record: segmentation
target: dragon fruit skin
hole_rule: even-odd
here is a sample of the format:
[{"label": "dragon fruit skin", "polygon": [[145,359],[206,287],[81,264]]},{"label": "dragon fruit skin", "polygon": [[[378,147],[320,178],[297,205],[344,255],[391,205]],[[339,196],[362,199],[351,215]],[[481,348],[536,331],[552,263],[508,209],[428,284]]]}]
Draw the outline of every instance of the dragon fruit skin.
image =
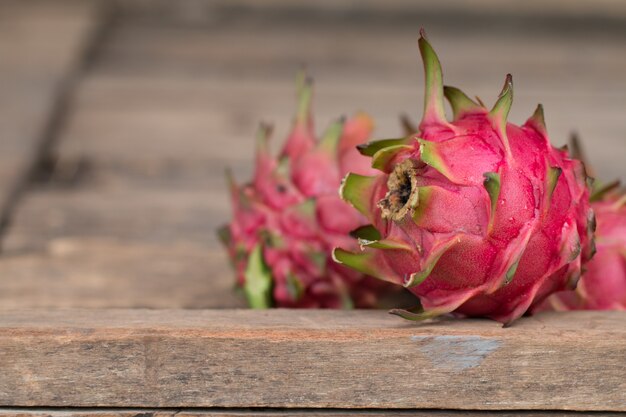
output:
[{"label": "dragon fruit skin", "polygon": [[575,310],[626,310],[626,195],[614,193],[603,197],[601,200],[592,202],[592,206],[595,212],[597,225],[596,236],[596,242],[597,252],[592,260],[585,265],[586,270],[583,274],[576,289],[568,291],[559,292],[549,297],[538,310],[554,309],[558,311]]},{"label": "dragon fruit skin", "polygon": [[318,142],[315,137],[311,112],[312,82],[302,74],[298,79],[299,108],[293,127],[279,156],[271,156],[268,148],[271,131],[270,126],[262,125],[258,132],[255,174],[253,181],[245,185],[237,185],[229,174],[234,219],[221,229],[219,234],[227,249],[236,273],[238,285],[243,289],[252,308],[280,307],[309,308],[375,307],[379,296],[389,285],[333,262],[330,253],[336,245],[356,247],[354,240],[348,236],[350,231],[366,223],[366,219],[342,200],[337,192],[342,177],[349,171],[372,173],[368,159],[356,152],[355,145],[365,143],[374,127],[370,117],[360,112],[348,121],[341,120],[333,122]]},{"label": "dragon fruit skin", "polygon": [[[397,309],[390,312],[412,320],[421,320],[452,312],[465,316],[485,316],[507,324],[524,314],[528,309],[556,291],[575,286],[583,263],[592,256],[592,212],[588,203],[589,191],[582,162],[568,158],[566,151],[553,148],[549,143],[541,105],[522,127],[506,122],[513,98],[512,78],[508,75],[503,89],[493,109],[489,111],[456,88],[443,86],[439,60],[422,32],[419,45],[424,64],[426,83],[424,114],[417,133],[403,138],[372,142],[360,147],[361,153],[372,157],[372,166],[383,172],[372,177],[351,173],[345,178],[340,191],[342,197],[368,218],[372,226],[359,229],[357,233],[362,250],[356,252],[337,247],[333,254],[336,261],[383,280],[404,286],[420,298],[420,305],[410,311]],[[446,121],[443,103],[444,95],[450,101],[454,115],[453,122]]]}]

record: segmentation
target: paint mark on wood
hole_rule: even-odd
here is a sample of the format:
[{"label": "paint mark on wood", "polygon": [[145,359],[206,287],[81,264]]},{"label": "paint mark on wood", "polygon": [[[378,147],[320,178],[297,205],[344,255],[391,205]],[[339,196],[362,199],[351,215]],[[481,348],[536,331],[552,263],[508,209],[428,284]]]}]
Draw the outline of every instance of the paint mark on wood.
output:
[{"label": "paint mark on wood", "polygon": [[447,370],[458,372],[479,366],[487,356],[498,349],[502,344],[500,340],[475,336],[454,336],[446,335],[444,336],[411,336],[411,340],[417,342],[421,342],[420,350],[432,363],[435,367]]}]

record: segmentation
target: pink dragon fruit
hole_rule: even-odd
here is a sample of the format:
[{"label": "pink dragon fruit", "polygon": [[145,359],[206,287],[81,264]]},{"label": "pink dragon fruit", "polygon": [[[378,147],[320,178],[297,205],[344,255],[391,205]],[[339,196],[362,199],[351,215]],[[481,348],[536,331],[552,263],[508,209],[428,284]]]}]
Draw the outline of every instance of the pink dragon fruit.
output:
[{"label": "pink dragon fruit", "polygon": [[248,184],[239,187],[229,174],[234,217],[231,223],[220,229],[220,236],[228,251],[237,275],[237,283],[242,287],[252,308],[280,307],[325,308],[376,307],[380,295],[392,287],[333,262],[330,255],[334,246],[355,245],[348,232],[367,223],[365,218],[339,198],[337,190],[344,175],[350,171],[365,173],[371,172],[368,159],[359,154],[355,147],[367,140],[373,128],[373,121],[366,115],[361,113],[346,121],[340,120],[331,124],[318,142],[315,138],[311,113],[312,81],[301,74],[298,79],[298,111],[293,128],[280,155],[276,158],[269,153],[268,145],[271,129],[263,124],[259,130],[254,180]]},{"label": "pink dragon fruit", "polygon": [[[412,320],[421,320],[452,312],[464,316],[485,316],[508,324],[555,291],[575,286],[583,263],[592,256],[593,214],[588,204],[589,192],[582,162],[569,158],[565,150],[557,150],[549,144],[541,105],[522,127],[506,122],[513,96],[512,78],[508,75],[503,89],[493,108],[489,111],[454,87],[443,87],[440,61],[422,31],[419,46],[424,63],[426,83],[424,114],[417,132],[404,138],[376,141],[359,147],[362,154],[372,157],[372,167],[383,172],[371,177],[352,172],[345,177],[340,193],[345,200],[367,217],[371,224],[356,231],[362,251],[355,251],[338,248],[333,252],[335,260],[356,270],[405,287],[420,298],[420,305],[410,310],[395,309],[390,312]],[[449,100],[455,118],[452,122],[446,121],[443,100],[444,96]]]},{"label": "pink dragon fruit", "polygon": [[[590,198],[596,217],[597,228],[596,233],[596,241],[597,252],[592,260],[585,265],[581,279],[575,290],[564,291],[553,294],[534,311],[548,310],[552,309],[560,311],[571,310],[626,310],[626,192],[618,190],[619,181],[614,181],[606,184],[594,184],[594,190]],[[570,141],[570,150],[572,155],[582,160],[588,173],[595,176],[591,167],[587,162],[577,137],[573,135]]]},{"label": "pink dragon fruit", "polygon": [[592,260],[586,264],[584,272],[575,290],[558,292],[547,299],[545,307],[561,311],[568,310],[626,310],[626,196],[615,193],[605,197],[599,201],[592,202],[592,206],[595,212],[597,221],[596,240],[597,252]]}]

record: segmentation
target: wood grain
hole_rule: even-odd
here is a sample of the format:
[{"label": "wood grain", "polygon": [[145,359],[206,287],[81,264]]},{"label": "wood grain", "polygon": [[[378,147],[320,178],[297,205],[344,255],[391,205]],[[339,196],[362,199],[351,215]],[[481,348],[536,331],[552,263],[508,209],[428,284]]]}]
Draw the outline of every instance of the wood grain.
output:
[{"label": "wood grain", "polygon": [[519,320],[513,327],[504,329],[496,322],[485,320],[446,320],[417,325],[380,312],[211,310],[190,311],[180,310],[20,310],[3,312],[0,318],[0,403],[6,406],[213,407],[276,407],[502,409],[626,411],[626,378],[623,367],[626,354],[626,317],[624,312],[584,312],[543,314]]},{"label": "wood grain", "polygon": [[39,249],[60,238],[99,238],[114,239],[131,243],[144,242],[150,244],[160,243],[166,246],[179,243],[194,243],[206,248],[220,249],[216,233],[218,227],[229,220],[229,200],[214,190],[201,189],[189,190],[169,188],[151,189],[147,188],[103,189],[94,187],[76,191],[56,190],[30,193],[22,203],[4,243],[5,250],[11,252],[32,248]]},{"label": "wood grain", "polygon": [[49,240],[45,249],[20,253],[7,253],[0,264],[0,302],[0,310],[23,308],[154,308],[222,308],[245,307],[245,299],[234,292],[235,278],[223,251],[209,252],[203,247],[189,243],[180,242],[166,246],[115,240],[75,238],[59,238]]}]

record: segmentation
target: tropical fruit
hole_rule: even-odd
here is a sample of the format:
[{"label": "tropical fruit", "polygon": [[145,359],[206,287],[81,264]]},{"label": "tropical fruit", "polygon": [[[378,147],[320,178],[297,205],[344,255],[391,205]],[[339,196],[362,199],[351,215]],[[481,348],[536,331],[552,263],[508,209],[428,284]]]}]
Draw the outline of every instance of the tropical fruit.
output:
[{"label": "tropical fruit", "polygon": [[[542,105],[521,127],[507,121],[513,98],[512,76],[507,75],[504,86],[494,106],[490,109],[471,99],[456,87],[443,87],[441,66],[438,58],[423,32],[418,44],[424,64],[426,84],[424,113],[417,132],[402,138],[376,141],[358,147],[361,153],[372,158],[371,166],[379,171],[376,175],[347,174],[340,191],[342,197],[367,218],[370,224],[355,231],[362,250],[340,247],[334,251],[335,260],[356,270],[405,287],[420,298],[420,305],[411,310],[391,310],[395,314],[415,321],[451,312],[466,316],[485,316],[508,324],[554,292],[575,286],[583,264],[592,256],[593,214],[588,202],[589,192],[583,163],[569,157],[566,151],[552,147],[547,134]],[[453,121],[447,121],[444,111],[444,95],[452,105]]]},{"label": "tropical fruit", "polygon": [[244,185],[237,185],[229,173],[233,212],[233,221],[220,229],[220,236],[227,249],[236,273],[238,286],[243,289],[252,308],[282,307],[354,308],[376,307],[380,297],[393,287],[332,261],[331,252],[335,246],[347,246],[356,249],[356,244],[349,232],[367,223],[364,217],[342,200],[337,193],[342,177],[350,171],[366,174],[372,172],[368,159],[359,154],[355,147],[367,140],[373,128],[373,120],[362,112],[347,120],[340,119],[331,124],[318,141],[315,137],[311,108],[313,90],[311,80],[300,73],[298,80],[298,109],[293,127],[279,156],[273,156],[269,150],[270,126],[262,125],[258,131],[255,173],[252,181]]}]

